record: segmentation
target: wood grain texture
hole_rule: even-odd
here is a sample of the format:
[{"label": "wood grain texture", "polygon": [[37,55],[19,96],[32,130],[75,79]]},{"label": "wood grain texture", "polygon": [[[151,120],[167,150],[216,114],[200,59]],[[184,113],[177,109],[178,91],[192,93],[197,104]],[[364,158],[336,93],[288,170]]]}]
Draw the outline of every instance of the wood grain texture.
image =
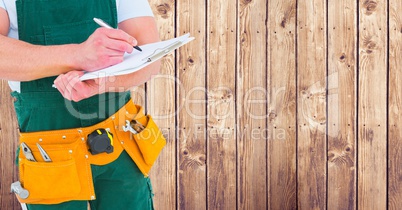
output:
[{"label": "wood grain texture", "polygon": [[327,135],[328,139],[328,199],[328,209],[356,209],[356,200],[357,196],[356,181],[356,117],[357,104],[356,102],[357,78],[356,74],[357,62],[357,4],[352,4],[347,0],[332,0],[328,2],[328,8],[332,8],[328,11],[328,28],[329,32],[328,43],[328,113],[327,121],[328,131]]},{"label": "wood grain texture", "polygon": [[[176,114],[175,105],[175,87],[176,83],[175,78],[175,61],[174,54],[170,54],[162,59],[162,65],[160,73],[147,83],[147,109],[165,136],[167,143],[152,169],[150,175],[155,195],[154,200],[154,205],[156,209],[165,209],[167,210],[176,209],[176,158],[175,154],[176,146],[175,118]],[[175,37],[175,31],[173,26],[175,22],[175,1],[171,0],[153,0],[149,1],[155,15],[161,40],[166,40]]]},{"label": "wood grain texture", "polygon": [[358,112],[358,195],[358,209],[385,209],[387,204],[386,200],[387,172],[386,147],[387,143],[387,122],[386,118],[387,114],[387,55],[387,1],[363,0],[359,0],[359,61]]},{"label": "wood grain texture", "polygon": [[265,24],[266,16],[266,9],[267,5],[265,1],[247,1],[243,0],[238,2],[238,40],[239,47],[237,51],[238,55],[236,81],[237,123],[238,127],[237,132],[237,160],[238,164],[237,169],[238,179],[237,193],[238,197],[237,204],[237,209],[267,209],[267,166],[266,162],[267,152],[268,128],[266,123],[267,115],[267,91],[266,50],[266,28]]},{"label": "wood grain texture", "polygon": [[326,145],[326,46],[326,5],[324,0],[313,0],[311,1],[298,1],[298,11],[297,15],[298,19],[297,54],[298,65],[297,65],[298,123],[298,146],[297,150],[298,160],[298,209],[324,209],[326,206]]},{"label": "wood grain texture", "polygon": [[402,118],[401,114],[402,110],[402,59],[401,61],[402,55],[402,1],[389,1],[389,12],[390,10],[389,19],[389,67],[389,102],[388,137],[389,141],[388,146],[389,150],[388,151],[388,194],[389,195],[388,202],[388,206],[390,210],[396,210],[401,208],[402,204],[402,146]]},{"label": "wood grain texture", "polygon": [[15,164],[15,151],[17,147],[19,139],[18,130],[18,126],[14,112],[13,98],[11,97],[10,92],[7,81],[0,80],[0,118],[1,116],[0,125],[0,192],[0,209],[4,209],[11,210],[16,209],[16,210],[21,208],[14,194],[10,193],[10,187],[12,183],[18,180],[17,171]]},{"label": "wood grain texture", "polygon": [[206,54],[205,50],[206,40],[206,1],[199,1],[183,0],[177,2],[177,20],[177,35],[189,33],[196,39],[178,50],[177,68],[178,82],[176,86],[177,101],[179,114],[178,119],[178,182],[178,208],[183,210],[190,209],[207,209],[206,192],[207,185],[206,176],[206,100],[206,83],[205,79],[206,75]]},{"label": "wood grain texture", "polygon": [[237,16],[236,3],[229,1],[217,1],[211,0],[207,2],[207,61],[207,79],[208,99],[207,112],[208,116],[207,123],[208,128],[207,147],[207,209],[236,209],[236,123],[235,105],[236,55],[236,22]]},{"label": "wood grain texture", "polygon": [[269,183],[268,202],[269,209],[297,209],[296,158],[296,60],[296,0],[273,0],[268,2],[269,15],[268,20],[268,78],[268,90],[269,96],[268,100],[269,104],[268,111],[269,116],[268,121],[268,132],[269,136],[268,141],[268,179]]},{"label": "wood grain texture", "polygon": [[[402,103],[402,4],[400,0],[387,1],[371,0],[350,1],[346,0],[271,0],[267,1],[247,0],[227,1],[151,0],[150,4],[154,12],[162,40],[168,39],[190,32],[196,39],[163,59],[162,72],[146,85],[136,87],[132,92],[134,102],[147,107],[169,141],[151,171],[156,210],[184,209],[400,209],[402,205],[402,119],[401,115]],[[9,190],[10,184],[18,179],[14,161],[18,127],[7,82],[0,81],[0,209],[21,210],[20,206]]]}]

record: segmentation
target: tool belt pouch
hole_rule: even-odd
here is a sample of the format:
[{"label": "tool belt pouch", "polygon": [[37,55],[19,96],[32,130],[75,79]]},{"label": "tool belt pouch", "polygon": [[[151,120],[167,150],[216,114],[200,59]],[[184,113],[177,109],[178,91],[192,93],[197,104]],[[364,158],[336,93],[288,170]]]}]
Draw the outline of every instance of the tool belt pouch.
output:
[{"label": "tool belt pouch", "polygon": [[[67,144],[51,145],[43,145],[43,146],[50,157],[52,157],[52,162],[44,162],[39,157],[41,156],[35,144],[27,144],[31,149],[34,156],[37,157],[37,162],[30,161],[24,158],[21,149],[19,156],[19,164],[20,182],[23,183],[23,187],[29,191],[29,195],[28,198],[22,199],[17,195],[17,197],[21,203],[34,203],[51,204],[58,203],[75,198],[82,192],[81,186],[86,184],[78,177],[83,176],[89,177],[90,173],[83,164],[81,167],[75,163],[80,160],[75,158],[70,151],[76,151],[78,144],[76,143]],[[84,170],[80,172],[79,170]]]},{"label": "tool belt pouch", "polygon": [[166,141],[162,133],[158,127],[155,123],[150,115],[145,116],[141,113],[143,109],[141,107],[139,114],[132,119],[141,123],[145,128],[140,132],[136,134],[129,132],[117,132],[119,139],[130,139],[121,142],[123,147],[133,160],[144,175],[147,176],[152,166],[156,160],[163,148],[166,144]]},{"label": "tool belt pouch", "polygon": [[138,146],[141,153],[144,161],[147,165],[152,166],[153,164],[156,160],[166,143],[166,141],[164,137],[159,129],[153,120],[151,116],[147,115],[148,121],[144,130],[137,134],[133,134],[133,137]]},{"label": "tool belt pouch", "polygon": [[79,179],[76,166],[74,160],[65,161],[56,163],[50,163],[32,162],[24,160],[21,163],[21,169],[23,176],[24,188],[29,189],[29,195],[30,195],[28,199],[23,200],[24,203],[30,203],[41,200],[46,199],[66,198],[73,197],[79,193],[81,189],[79,184]]}]

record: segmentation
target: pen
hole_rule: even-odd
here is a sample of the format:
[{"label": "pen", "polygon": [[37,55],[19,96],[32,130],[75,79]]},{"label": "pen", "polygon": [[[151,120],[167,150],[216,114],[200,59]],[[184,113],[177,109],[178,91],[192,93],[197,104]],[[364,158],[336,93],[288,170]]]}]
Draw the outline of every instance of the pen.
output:
[{"label": "pen", "polygon": [[[109,29],[113,29],[112,27],[102,20],[98,18],[93,18],[93,19],[99,26],[104,27]],[[142,50],[140,47],[136,46],[133,47],[139,51],[143,51]]]}]

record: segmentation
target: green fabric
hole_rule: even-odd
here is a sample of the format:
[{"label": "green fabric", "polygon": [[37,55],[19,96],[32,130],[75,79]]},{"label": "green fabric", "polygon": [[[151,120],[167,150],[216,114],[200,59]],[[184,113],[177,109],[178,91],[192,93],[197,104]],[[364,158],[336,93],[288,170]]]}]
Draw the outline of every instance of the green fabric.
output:
[{"label": "green fabric", "polygon": [[[16,98],[15,107],[21,132],[26,132],[52,130],[90,126],[104,120],[114,113],[127,102],[131,98],[129,92],[119,93],[108,93],[94,96],[76,103],[64,99],[57,89],[52,87],[52,85],[56,77],[49,77],[29,82],[21,82],[21,93],[13,92],[12,95]],[[31,43],[41,45],[56,45],[74,43],[81,43],[87,39],[99,26],[93,21],[94,17],[102,18],[113,27],[117,27],[117,13],[115,0],[54,0],[50,1],[38,0],[16,0],[18,23],[19,39]]]},{"label": "green fabric", "polygon": [[[153,194],[152,187],[149,178],[147,178],[140,172],[138,168],[125,151],[123,151],[119,158],[115,161],[105,166],[91,166],[95,185],[95,192],[97,199],[89,202],[92,210],[121,210],[125,209],[136,210],[150,210],[154,209],[152,200]],[[87,210],[87,201],[71,201],[54,205],[28,205],[28,210]]]},{"label": "green fabric", "polygon": [[[21,82],[21,93],[15,92],[11,93],[16,100],[14,104],[21,132],[55,130],[90,126],[104,120],[121,108],[130,100],[130,93],[108,93],[91,97],[76,103],[67,100],[52,86],[55,76],[28,82]],[[116,0],[16,0],[19,36],[20,40],[39,45],[54,45],[74,43],[80,43],[86,40],[98,26],[92,19],[96,17],[103,19],[113,27],[117,27]],[[89,202],[93,210],[134,209],[144,210],[152,209],[152,189],[149,179],[144,177],[127,153],[123,152],[117,160],[107,165],[99,166],[92,166],[95,189],[97,199]],[[71,201],[60,204],[52,205],[28,205],[29,210],[60,210],[64,209],[73,210],[87,210],[87,201]]]}]

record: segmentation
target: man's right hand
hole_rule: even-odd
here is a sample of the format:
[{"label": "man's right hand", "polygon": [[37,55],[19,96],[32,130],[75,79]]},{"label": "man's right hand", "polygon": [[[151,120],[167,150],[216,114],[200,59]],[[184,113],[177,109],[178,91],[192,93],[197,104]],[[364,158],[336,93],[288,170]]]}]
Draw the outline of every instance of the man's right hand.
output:
[{"label": "man's right hand", "polygon": [[96,30],[85,42],[79,44],[78,51],[76,55],[77,66],[81,69],[87,71],[94,71],[110,66],[117,64],[123,61],[123,57],[126,52],[130,54],[133,50],[133,46],[137,46],[137,40],[125,32],[121,30],[117,29],[109,29],[101,27]]}]

